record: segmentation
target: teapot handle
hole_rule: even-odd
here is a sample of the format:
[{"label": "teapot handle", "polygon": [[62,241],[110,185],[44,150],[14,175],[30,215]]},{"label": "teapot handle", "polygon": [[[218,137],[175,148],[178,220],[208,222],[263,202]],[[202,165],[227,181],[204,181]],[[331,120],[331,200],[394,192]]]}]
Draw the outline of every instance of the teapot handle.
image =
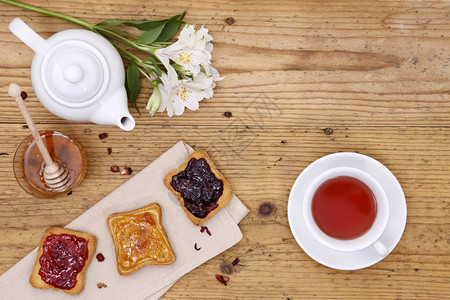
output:
[{"label": "teapot handle", "polygon": [[19,18],[15,18],[14,20],[10,22],[9,26],[9,30],[29,47],[34,51],[37,52],[45,41],[44,39],[35,32],[25,23]]}]

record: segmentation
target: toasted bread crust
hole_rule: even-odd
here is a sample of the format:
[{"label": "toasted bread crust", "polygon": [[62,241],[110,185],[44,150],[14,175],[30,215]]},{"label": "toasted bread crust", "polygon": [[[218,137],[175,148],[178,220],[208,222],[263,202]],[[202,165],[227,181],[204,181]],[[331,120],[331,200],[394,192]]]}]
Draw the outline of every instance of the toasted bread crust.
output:
[{"label": "toasted bread crust", "polygon": [[[151,204],[143,207],[132,211],[120,213],[116,213],[109,216],[106,221],[115,246],[115,252],[116,256],[117,268],[119,274],[125,276],[130,274],[142,268],[147,265],[166,265],[171,264],[176,261],[176,256],[171,246],[166,232],[162,224],[162,218],[160,205],[156,203]],[[146,212],[151,213],[154,218],[155,222],[157,228],[160,232],[169,249],[169,257],[167,261],[163,262],[156,262],[150,259],[144,259],[139,262],[136,266],[130,268],[122,266],[118,261],[119,253],[119,246],[116,235],[114,233],[116,224],[122,217],[126,216],[130,216],[139,215]]]},{"label": "toasted bread crust", "polygon": [[[47,229],[41,239],[36,260],[35,264],[32,271],[29,281],[33,287],[40,289],[46,289],[50,288],[56,290],[61,290],[70,295],[77,295],[81,293],[84,288],[84,274],[92,258],[96,248],[96,236],[86,233],[57,227],[53,227],[48,229]],[[47,236],[54,235],[67,234],[76,236],[82,238],[86,239],[88,242],[88,257],[82,270],[77,274],[76,278],[77,282],[75,286],[71,290],[61,289],[57,288],[50,285],[43,281],[40,275],[38,274],[41,267],[39,260],[43,253],[43,245]]]},{"label": "toasted bread crust", "polygon": [[[231,199],[233,195],[230,185],[226,179],[218,170],[209,156],[206,152],[201,150],[197,150],[190,155],[179,167],[178,169],[170,172],[166,175],[164,179],[164,183],[171,192],[176,195],[183,209],[188,217],[194,225],[199,226],[203,224],[213,216],[225,206],[226,206]],[[195,216],[186,208],[184,204],[184,200],[180,193],[173,188],[171,184],[173,176],[174,176],[184,170],[185,170],[189,162],[192,158],[197,159],[204,158],[210,167],[211,170],[216,177],[223,182],[223,192],[220,198],[216,201],[218,207],[213,210],[204,218],[199,218]]]}]

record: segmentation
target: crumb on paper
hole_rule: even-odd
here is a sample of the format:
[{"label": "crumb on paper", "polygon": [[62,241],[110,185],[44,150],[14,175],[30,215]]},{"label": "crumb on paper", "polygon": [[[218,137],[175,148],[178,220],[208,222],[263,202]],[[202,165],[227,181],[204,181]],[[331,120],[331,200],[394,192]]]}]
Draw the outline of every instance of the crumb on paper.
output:
[{"label": "crumb on paper", "polygon": [[209,231],[208,227],[204,226],[201,226],[200,232],[202,233],[206,231],[209,236],[211,236],[211,232]]},{"label": "crumb on paper", "polygon": [[97,286],[99,289],[104,288],[108,287],[107,286],[106,284],[102,283],[98,283]]},{"label": "crumb on paper", "polygon": [[98,253],[96,256],[96,258],[99,262],[103,262],[105,259],[104,255],[102,253]]}]

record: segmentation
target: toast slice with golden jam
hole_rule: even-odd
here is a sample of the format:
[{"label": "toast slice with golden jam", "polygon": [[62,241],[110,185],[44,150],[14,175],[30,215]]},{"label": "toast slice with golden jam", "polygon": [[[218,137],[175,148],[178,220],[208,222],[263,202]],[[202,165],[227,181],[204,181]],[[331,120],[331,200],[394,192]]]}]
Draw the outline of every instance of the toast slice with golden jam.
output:
[{"label": "toast slice with golden jam", "polygon": [[117,265],[117,270],[120,275],[128,275],[147,265],[164,265],[171,264],[177,259],[171,246],[167,235],[161,221],[161,208],[157,203],[153,203],[142,208],[127,212],[111,214],[107,219],[107,225],[111,234],[115,246],[115,250]]}]

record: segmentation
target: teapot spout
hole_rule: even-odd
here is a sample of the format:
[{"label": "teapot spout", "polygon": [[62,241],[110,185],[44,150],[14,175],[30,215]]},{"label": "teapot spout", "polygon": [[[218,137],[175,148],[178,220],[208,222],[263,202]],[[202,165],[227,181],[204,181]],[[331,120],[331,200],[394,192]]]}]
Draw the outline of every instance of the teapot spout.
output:
[{"label": "teapot spout", "polygon": [[131,131],[135,126],[135,121],[129,112],[126,101],[121,101],[114,103],[105,103],[94,113],[90,117],[90,121],[97,124],[108,125],[115,125],[123,130],[127,131]]},{"label": "teapot spout", "polygon": [[135,121],[131,114],[127,113],[126,115],[122,116],[122,117],[117,125],[120,128],[126,131],[131,131],[135,126]]}]

